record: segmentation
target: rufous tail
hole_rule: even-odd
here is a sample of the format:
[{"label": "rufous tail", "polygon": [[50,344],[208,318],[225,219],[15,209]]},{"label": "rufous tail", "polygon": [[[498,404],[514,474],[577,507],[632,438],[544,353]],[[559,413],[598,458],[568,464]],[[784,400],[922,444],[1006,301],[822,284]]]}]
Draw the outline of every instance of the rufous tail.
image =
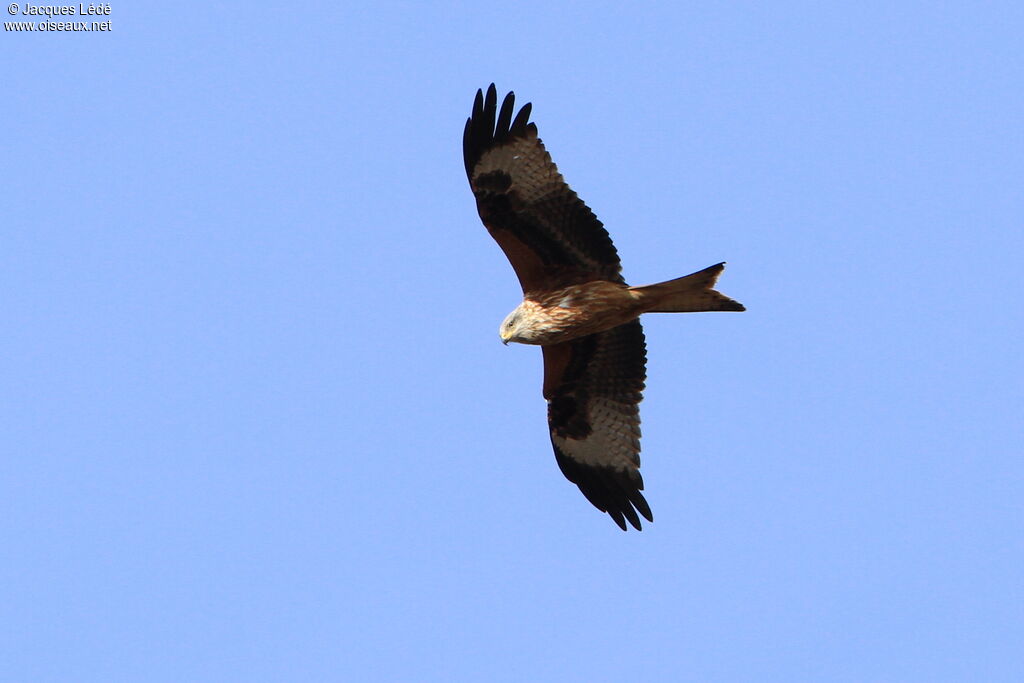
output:
[{"label": "rufous tail", "polygon": [[725,263],[721,263],[683,277],[651,285],[630,288],[631,292],[647,304],[643,309],[647,312],[693,312],[716,311],[745,311],[743,305],[713,289],[714,284],[724,268]]}]

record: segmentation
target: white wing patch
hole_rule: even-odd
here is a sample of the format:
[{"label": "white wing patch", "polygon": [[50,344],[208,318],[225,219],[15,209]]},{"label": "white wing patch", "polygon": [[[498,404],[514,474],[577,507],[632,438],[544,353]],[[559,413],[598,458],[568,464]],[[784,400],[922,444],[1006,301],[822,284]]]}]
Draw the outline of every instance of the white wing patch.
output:
[{"label": "white wing patch", "polygon": [[474,178],[496,171],[508,174],[521,200],[528,204],[533,203],[551,194],[561,194],[564,190],[564,179],[533,131],[529,131],[526,137],[513,139],[484,153],[473,170]]},{"label": "white wing patch", "polygon": [[636,418],[636,407],[605,398],[595,398],[590,401],[588,418],[592,431],[585,439],[565,438],[552,433],[552,440],[565,455],[576,461],[590,466],[609,467],[618,471],[627,470],[636,470],[639,466],[639,446],[640,431]]}]

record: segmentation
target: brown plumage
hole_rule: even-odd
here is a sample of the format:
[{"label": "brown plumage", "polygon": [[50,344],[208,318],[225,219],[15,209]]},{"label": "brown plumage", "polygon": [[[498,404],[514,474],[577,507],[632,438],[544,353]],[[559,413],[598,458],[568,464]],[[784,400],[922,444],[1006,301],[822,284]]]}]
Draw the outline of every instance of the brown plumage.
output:
[{"label": "brown plumage", "polygon": [[478,91],[464,133],[464,161],[480,217],[513,266],[524,293],[524,301],[501,323],[501,340],[541,345],[544,359],[544,396],[548,403],[549,431],[559,469],[598,509],[608,513],[624,531],[627,523],[640,530],[640,515],[653,522],[639,471],[639,405],[645,380],[645,339],[638,317],[645,312],[742,311],[744,306],[712,289],[725,265],[719,264],[676,280],[634,288],[624,282],[617,252],[601,222],[564,181],[529,120],[532,105],[526,104],[513,119],[514,95],[509,92],[498,111],[496,89],[492,83],[487,92]]}]

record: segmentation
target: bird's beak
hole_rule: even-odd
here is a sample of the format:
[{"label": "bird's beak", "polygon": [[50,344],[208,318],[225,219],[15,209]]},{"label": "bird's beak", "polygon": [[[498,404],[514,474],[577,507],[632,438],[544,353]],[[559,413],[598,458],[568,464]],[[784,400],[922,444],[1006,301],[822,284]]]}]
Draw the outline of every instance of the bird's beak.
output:
[{"label": "bird's beak", "polygon": [[502,338],[502,343],[507,346],[509,342],[510,341],[506,338]]}]

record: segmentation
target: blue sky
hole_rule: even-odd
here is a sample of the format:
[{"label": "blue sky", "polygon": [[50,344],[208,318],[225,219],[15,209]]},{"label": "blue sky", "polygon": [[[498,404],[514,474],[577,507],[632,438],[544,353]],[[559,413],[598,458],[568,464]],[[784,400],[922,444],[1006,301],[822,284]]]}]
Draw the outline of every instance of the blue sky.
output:
[{"label": "blue sky", "polygon": [[[1021,261],[1024,208],[1024,10],[1019,3],[679,4],[522,3],[489,7],[439,3],[304,3],[300,6],[198,5],[112,2],[111,33],[4,33],[3,226],[0,247],[0,375],[2,382],[0,677],[9,681],[656,680],[1018,681],[1024,677],[1024,505]],[[534,104],[533,119],[562,173],[610,229],[632,284],[660,281],[727,260],[719,288],[747,305],[747,313],[647,316],[649,378],[643,406],[643,474],[656,522],[624,535],[559,474],[547,439],[538,350],[500,344],[496,326],[521,296],[513,272],[478,220],[462,167],[461,132],[476,90],[492,82]]]}]

